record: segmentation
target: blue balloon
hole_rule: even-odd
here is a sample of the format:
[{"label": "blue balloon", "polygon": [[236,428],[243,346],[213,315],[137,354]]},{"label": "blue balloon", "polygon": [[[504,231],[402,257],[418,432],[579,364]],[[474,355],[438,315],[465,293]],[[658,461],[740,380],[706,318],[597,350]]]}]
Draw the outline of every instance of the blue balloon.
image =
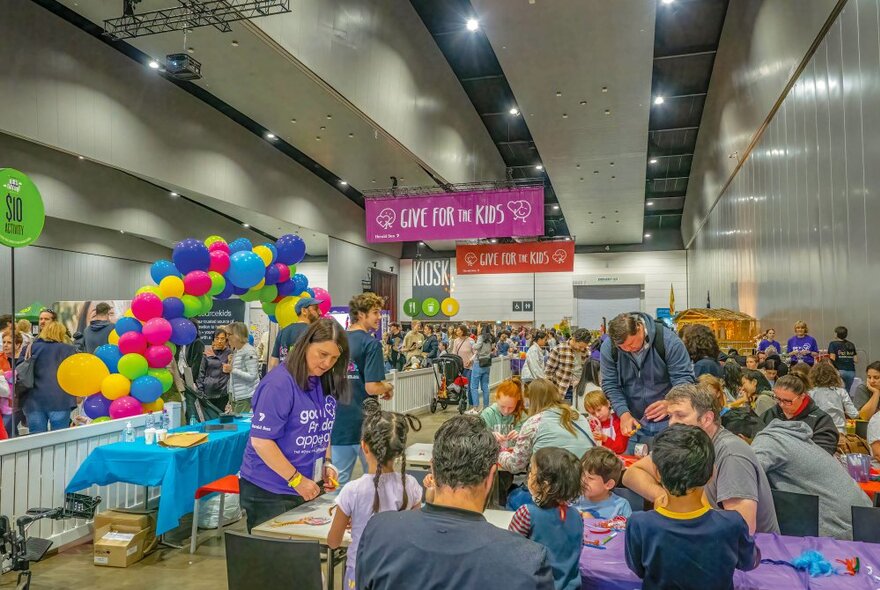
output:
[{"label": "blue balloon", "polygon": [[162,279],[168,276],[175,276],[180,277],[181,275],[177,268],[172,261],[165,259],[160,259],[153,263],[150,271],[151,277],[156,284],[160,283]]},{"label": "blue balloon", "polygon": [[94,354],[106,365],[110,373],[118,373],[118,361],[121,359],[122,355],[117,345],[111,344],[106,344],[98,347],[94,350]]},{"label": "blue balloon", "polygon": [[241,288],[250,288],[258,284],[264,277],[266,269],[262,259],[255,253],[251,251],[240,251],[233,254],[230,258],[230,267],[225,275],[227,280],[231,281],[234,286]]},{"label": "blue balloon", "polygon": [[266,285],[272,285],[277,284],[280,277],[280,273],[279,268],[272,264],[266,268],[266,271],[264,276]]},{"label": "blue balloon", "polygon": [[300,273],[295,273],[291,279],[295,284],[294,290],[294,294],[298,295],[304,291],[308,289],[309,284],[308,280],[306,276]]},{"label": "blue balloon", "polygon": [[111,401],[98,392],[87,397],[83,403],[83,411],[89,418],[93,420],[100,417],[109,416],[109,410],[111,403]]},{"label": "blue balloon", "polygon": [[307,288],[305,291],[313,298],[317,297],[316,296],[315,293],[311,288]]},{"label": "blue balloon", "polygon": [[268,318],[271,322],[276,323],[277,323],[277,320],[275,316],[273,315],[269,315]]},{"label": "blue balloon", "polygon": [[[233,285],[232,287],[232,291],[233,295],[238,296],[240,296],[248,292],[250,290],[247,288],[240,288]],[[232,284],[228,280],[227,285],[228,285]]]},{"label": "blue balloon", "polygon": [[296,291],[296,283],[292,278],[290,280],[277,284],[278,294],[280,296],[299,295],[303,290]]},{"label": "blue balloon", "polygon": [[162,395],[162,385],[159,379],[150,375],[145,375],[135,379],[131,383],[130,395],[142,403],[152,403]]},{"label": "blue balloon", "polygon": [[181,299],[174,297],[168,297],[163,300],[163,317],[167,320],[184,316],[184,305]]},{"label": "blue balloon", "polygon": [[267,242],[263,244],[265,246],[269,249],[272,254],[272,259],[270,264],[273,264],[277,262],[278,254],[277,249],[275,245],[269,242]]},{"label": "blue balloon", "polygon": [[172,333],[170,339],[171,342],[177,345],[185,345],[194,341],[197,336],[197,330],[195,325],[187,318],[174,318],[169,321],[172,327]]},{"label": "blue balloon", "polygon": [[209,250],[202,241],[192,238],[188,238],[178,243],[175,247],[172,254],[172,259],[176,267],[181,273],[186,274],[195,270],[208,271],[211,262]]},{"label": "blue balloon", "polygon": [[291,234],[285,234],[276,240],[276,247],[278,254],[278,262],[289,265],[298,263],[304,258],[306,250],[306,246],[301,237]]},{"label": "blue balloon", "polygon": [[142,328],[141,322],[135,318],[126,316],[125,316],[116,321],[115,328],[117,335],[121,336],[126,333],[134,331],[135,332],[141,332]]},{"label": "blue balloon", "polygon": [[235,287],[231,284],[228,280],[225,284],[223,291],[213,297],[216,299],[221,300],[225,300],[230,298],[234,293]]},{"label": "blue balloon", "polygon": [[238,252],[243,251],[252,251],[253,247],[252,243],[248,239],[244,238],[239,238],[228,244],[230,250],[230,256]]}]

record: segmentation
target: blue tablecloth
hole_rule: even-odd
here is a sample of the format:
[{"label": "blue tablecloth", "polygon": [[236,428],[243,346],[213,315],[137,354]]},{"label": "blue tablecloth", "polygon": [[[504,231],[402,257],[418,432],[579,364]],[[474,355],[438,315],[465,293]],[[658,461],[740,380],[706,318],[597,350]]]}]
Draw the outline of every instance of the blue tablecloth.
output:
[{"label": "blue tablecloth", "polygon": [[[94,484],[105,485],[120,482],[153,487],[161,486],[157,520],[157,534],[162,534],[179,526],[179,519],[192,511],[195,493],[198,488],[224,476],[237,473],[241,465],[250,430],[250,419],[235,420],[237,431],[209,432],[207,442],[187,449],[162,447],[156,444],[147,446],[142,436],[132,443],[121,442],[97,447],[84,461],[66,488],[66,492],[76,492],[87,488]],[[199,430],[200,426],[187,426],[170,431],[179,432]],[[208,423],[219,423],[215,420]]]}]

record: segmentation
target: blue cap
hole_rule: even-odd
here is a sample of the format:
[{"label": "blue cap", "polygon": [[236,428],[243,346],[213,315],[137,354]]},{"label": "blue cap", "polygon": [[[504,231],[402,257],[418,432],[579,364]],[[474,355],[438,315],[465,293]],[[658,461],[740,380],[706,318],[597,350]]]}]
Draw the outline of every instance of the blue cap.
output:
[{"label": "blue cap", "polygon": [[301,314],[303,308],[308,307],[314,305],[320,305],[324,301],[309,297],[300,299],[295,306],[295,311],[297,315]]}]

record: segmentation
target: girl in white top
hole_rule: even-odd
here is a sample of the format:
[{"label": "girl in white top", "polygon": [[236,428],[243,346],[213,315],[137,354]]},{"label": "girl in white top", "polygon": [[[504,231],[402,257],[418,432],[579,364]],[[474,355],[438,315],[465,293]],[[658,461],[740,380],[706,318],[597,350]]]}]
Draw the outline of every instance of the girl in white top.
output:
[{"label": "girl in white top", "polygon": [[523,365],[521,374],[523,382],[527,383],[536,379],[541,379],[545,378],[544,347],[547,342],[547,333],[543,331],[538,331],[532,343],[527,352],[525,362]]},{"label": "girl in white top", "polygon": [[[422,425],[414,416],[382,411],[376,397],[369,397],[363,402],[364,420],[361,447],[367,459],[368,473],[344,486],[336,499],[334,517],[327,539],[328,546],[334,549],[341,545],[347,528],[351,526],[351,542],[347,551],[344,590],[356,589],[355,574],[357,550],[360,538],[370,518],[376,513],[394,510],[399,511],[421,508],[422,489],[416,479],[406,473],[406,439],[410,425],[416,432]],[[394,472],[394,464],[397,457],[401,457],[401,467],[399,475]]]}]

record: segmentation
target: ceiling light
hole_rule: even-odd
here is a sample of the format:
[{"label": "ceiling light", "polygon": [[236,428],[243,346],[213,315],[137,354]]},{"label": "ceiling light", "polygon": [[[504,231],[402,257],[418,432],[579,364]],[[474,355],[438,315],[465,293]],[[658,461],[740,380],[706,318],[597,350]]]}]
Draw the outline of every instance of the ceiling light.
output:
[{"label": "ceiling light", "polygon": [[540,164],[539,164],[535,166],[535,169],[541,171],[543,170],[543,166]]},{"label": "ceiling light", "polygon": [[651,158],[649,161],[650,164],[655,164],[659,161],[655,158]]},{"label": "ceiling light", "polygon": [[347,181],[343,180],[340,180],[339,183],[341,185],[346,186],[348,185]]},{"label": "ceiling light", "polygon": [[675,1],[673,0],[661,0],[661,3],[665,5],[669,5],[673,3]]},{"label": "ceiling light", "polygon": [[646,205],[649,206],[653,206],[654,204],[654,202],[652,201],[647,201]]},{"label": "ceiling light", "polygon": [[81,155],[77,157],[81,160],[84,160],[85,159],[84,156]]},{"label": "ceiling light", "polygon": [[516,107],[512,107],[509,111],[510,115],[516,116],[520,114],[520,112]]},{"label": "ceiling light", "polygon": [[126,232],[123,230],[119,230],[121,234],[123,234]]},{"label": "ceiling light", "polygon": [[173,197],[177,197],[179,196],[178,193],[174,192],[170,192],[170,196]]},{"label": "ceiling light", "polygon": [[497,239],[494,238],[489,241],[492,243],[497,243]]},{"label": "ceiling light", "polygon": [[239,42],[236,40],[232,40],[231,42],[231,46],[233,47],[237,47],[239,46]]},{"label": "ceiling light", "polygon": [[264,136],[269,140],[274,140],[276,139],[276,135],[272,133],[268,133]]},{"label": "ceiling light", "polygon": [[664,97],[659,95],[655,97],[653,101],[654,105],[660,105],[664,103]]},{"label": "ceiling light", "polygon": [[158,61],[154,60],[151,60],[148,64],[148,66],[152,69],[159,69],[160,65]]},{"label": "ceiling light", "polygon": [[467,20],[466,25],[467,30],[473,32],[479,29],[479,22],[476,18],[472,18]]},{"label": "ceiling light", "polygon": [[422,241],[420,241],[419,244],[419,246],[425,246],[425,243]]},{"label": "ceiling light", "polygon": [[553,209],[555,210],[559,210],[559,205],[555,205],[557,204],[553,205]]},{"label": "ceiling light", "polygon": [[248,228],[251,226],[247,223],[242,223],[242,227],[247,228]]},{"label": "ceiling light", "polygon": [[651,238],[651,234],[649,233],[645,233],[644,236],[644,238],[648,239]]}]

